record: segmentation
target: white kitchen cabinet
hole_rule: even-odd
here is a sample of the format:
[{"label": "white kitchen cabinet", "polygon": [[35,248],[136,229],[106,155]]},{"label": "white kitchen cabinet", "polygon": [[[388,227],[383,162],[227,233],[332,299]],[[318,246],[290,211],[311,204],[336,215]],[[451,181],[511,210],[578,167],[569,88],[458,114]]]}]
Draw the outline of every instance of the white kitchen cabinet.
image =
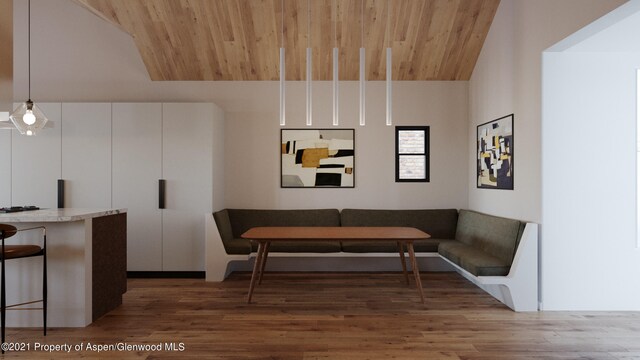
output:
[{"label": "white kitchen cabinet", "polygon": [[[0,131],[0,206],[33,205],[52,208],[57,207],[57,179],[65,179],[65,207],[84,208],[128,208],[127,271],[204,271],[204,214],[214,210],[213,187],[217,186],[216,210],[223,207],[223,173],[213,177],[213,166],[223,167],[223,150],[224,113],[213,103],[60,103],[54,104],[39,104],[47,116],[56,123],[54,128],[44,130],[33,137],[22,136],[15,131]],[[159,179],[166,179],[165,209],[159,209]]]},{"label": "white kitchen cabinet", "polygon": [[[212,211],[212,180],[214,116],[215,105],[203,103],[114,103],[112,116],[113,130],[112,135],[113,151],[113,207],[128,208],[128,271],[204,271],[204,213]],[[166,180],[165,199],[165,209],[159,209],[159,179]]]},{"label": "white kitchen cabinet", "polygon": [[14,206],[20,206],[31,205],[43,208],[57,208],[57,180],[61,178],[61,103],[37,103],[46,116],[53,124],[53,128],[46,128],[40,131],[34,136],[21,135],[18,131],[11,131],[12,138],[11,145],[11,157],[12,201]]},{"label": "white kitchen cabinet", "polygon": [[7,207],[12,206],[11,199],[11,141],[12,132],[16,130],[0,130],[0,207]]},{"label": "white kitchen cabinet", "polygon": [[65,181],[65,207],[82,208],[111,208],[111,103],[62,103],[62,152],[62,177]]},{"label": "white kitchen cabinet", "polygon": [[113,191],[113,208],[127,208],[127,267],[128,271],[163,271],[162,256],[163,251],[162,236],[162,212],[159,208],[158,181],[162,176],[162,105],[158,103],[114,103],[112,111],[112,145],[113,167],[112,171]]},{"label": "white kitchen cabinet", "polygon": [[214,118],[214,105],[209,103],[163,103],[163,143],[162,147],[163,167],[163,176],[166,181],[166,207],[163,211],[163,271],[204,271],[204,213],[212,212],[212,193]]}]

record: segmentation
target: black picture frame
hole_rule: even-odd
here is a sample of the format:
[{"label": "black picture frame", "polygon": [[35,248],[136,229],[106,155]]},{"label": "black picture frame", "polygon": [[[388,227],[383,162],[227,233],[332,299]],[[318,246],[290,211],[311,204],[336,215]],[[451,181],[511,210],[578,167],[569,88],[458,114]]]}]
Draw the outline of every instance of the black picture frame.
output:
[{"label": "black picture frame", "polygon": [[[395,126],[395,182],[406,182],[410,183],[423,182],[430,182],[430,126]],[[419,152],[408,154],[400,154],[400,131],[424,131],[424,147],[423,152],[417,153]],[[425,156],[425,173],[423,178],[405,178],[401,177],[401,156]]]},{"label": "black picture frame", "polygon": [[[355,187],[355,128],[323,128],[319,129],[301,128],[288,128],[280,130],[280,188],[319,188],[342,189]],[[327,149],[326,154],[323,149]]]},{"label": "black picture frame", "polygon": [[477,126],[476,151],[476,183],[478,189],[514,190],[514,114],[510,114],[482,124]]}]

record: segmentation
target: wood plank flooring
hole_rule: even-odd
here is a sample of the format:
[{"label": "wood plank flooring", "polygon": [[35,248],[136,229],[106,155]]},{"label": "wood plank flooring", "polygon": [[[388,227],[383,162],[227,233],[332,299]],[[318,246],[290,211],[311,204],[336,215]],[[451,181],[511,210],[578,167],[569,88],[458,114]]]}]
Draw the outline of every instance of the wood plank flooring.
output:
[{"label": "wood plank flooring", "polygon": [[[250,274],[240,272],[221,283],[208,283],[199,279],[130,279],[123,305],[86,328],[73,329],[51,328],[45,338],[40,329],[8,329],[7,341],[29,343],[30,352],[8,352],[2,357],[16,359],[57,358],[174,359],[206,358],[211,359],[446,359],[486,360],[519,359],[640,359],[640,313],[625,312],[595,313],[557,312],[515,313],[455,273],[422,273],[426,299],[423,306],[413,285],[407,286],[401,273],[368,274],[364,273],[266,273],[263,283],[255,291],[252,305],[245,304]],[[87,351],[87,343],[97,346],[125,343],[132,345],[184,344],[184,351]],[[37,344],[80,346],[83,351],[57,352],[33,351]]]}]

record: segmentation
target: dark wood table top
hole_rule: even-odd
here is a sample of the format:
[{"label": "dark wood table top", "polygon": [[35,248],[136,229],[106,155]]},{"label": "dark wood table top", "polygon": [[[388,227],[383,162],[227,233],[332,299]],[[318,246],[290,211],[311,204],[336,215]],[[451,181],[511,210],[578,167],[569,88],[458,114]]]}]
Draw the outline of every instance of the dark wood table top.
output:
[{"label": "dark wood table top", "polygon": [[250,229],[240,236],[243,238],[259,241],[296,240],[311,240],[354,241],[370,240],[377,241],[405,241],[422,240],[430,238],[430,235],[418,229],[410,227],[256,227]]}]

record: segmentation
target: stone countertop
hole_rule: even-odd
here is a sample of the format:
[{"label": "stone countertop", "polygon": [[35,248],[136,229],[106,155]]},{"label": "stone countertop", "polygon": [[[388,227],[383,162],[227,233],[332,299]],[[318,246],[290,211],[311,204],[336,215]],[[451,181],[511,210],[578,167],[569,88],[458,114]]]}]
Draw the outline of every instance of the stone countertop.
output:
[{"label": "stone countertop", "polygon": [[45,209],[8,213],[0,213],[0,223],[16,223],[39,222],[66,222],[79,221],[92,218],[119,214],[128,212],[126,209],[92,209],[70,208],[64,208],[62,209]]}]

